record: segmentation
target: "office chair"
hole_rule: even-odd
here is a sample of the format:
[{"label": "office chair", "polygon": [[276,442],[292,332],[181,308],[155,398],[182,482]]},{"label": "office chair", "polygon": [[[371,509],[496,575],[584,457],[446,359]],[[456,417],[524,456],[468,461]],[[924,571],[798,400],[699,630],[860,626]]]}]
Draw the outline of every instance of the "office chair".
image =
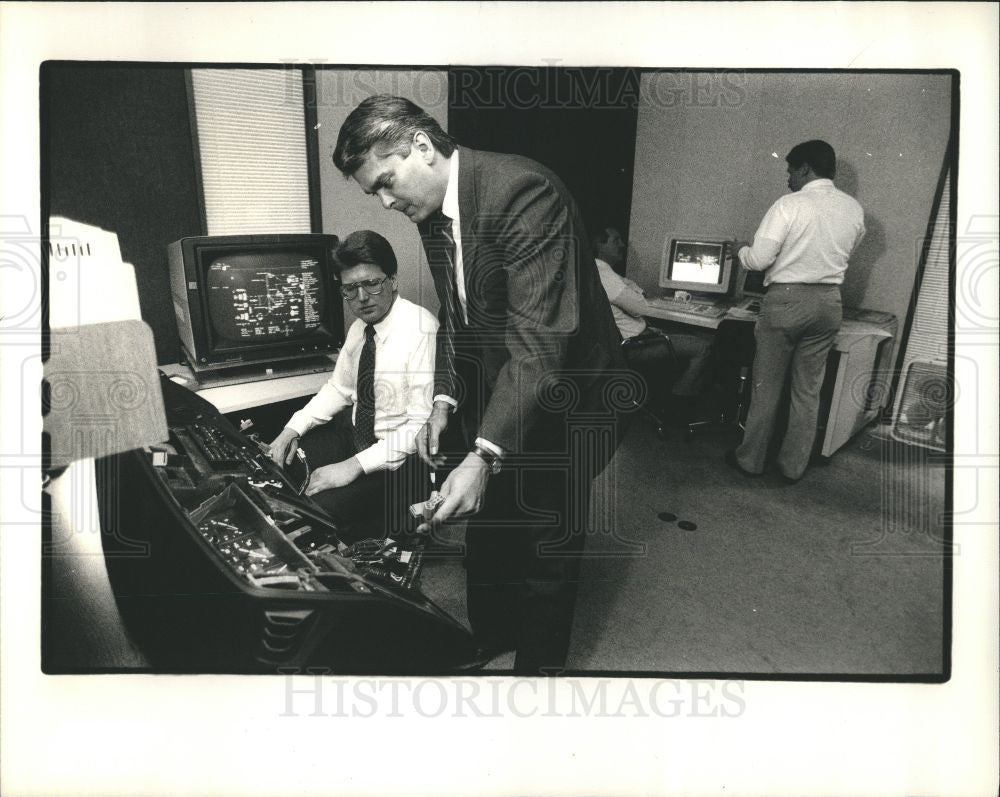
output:
[{"label": "office chair", "polygon": [[[622,341],[622,346],[629,367],[645,379],[648,385],[650,380],[646,378],[648,365],[656,360],[640,360],[640,352],[653,346],[662,346],[665,342],[667,355],[666,359],[667,369],[667,378],[677,367],[677,356],[669,336],[665,333],[655,329],[649,328],[639,335]],[[632,400],[633,408],[655,423],[657,427],[657,436],[665,438],[666,421],[662,415],[646,406],[651,401],[648,395],[645,404]],[[657,379],[664,378],[664,375],[657,375]]]},{"label": "office chair", "polygon": [[716,417],[687,423],[686,440],[691,441],[699,431],[745,430],[744,422],[750,404],[752,367],[755,353],[754,323],[742,320],[725,319],[718,327],[713,345],[716,381],[722,388],[723,400]]}]

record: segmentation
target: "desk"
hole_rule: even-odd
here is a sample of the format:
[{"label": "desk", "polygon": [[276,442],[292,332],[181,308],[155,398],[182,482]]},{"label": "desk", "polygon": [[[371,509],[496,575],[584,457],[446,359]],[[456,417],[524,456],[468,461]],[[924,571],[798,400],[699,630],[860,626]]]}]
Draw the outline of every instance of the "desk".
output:
[{"label": "desk", "polygon": [[[666,308],[647,303],[647,317],[676,322],[684,324],[713,330],[718,328],[723,321],[730,317],[729,313],[718,317],[707,316],[692,312],[685,312],[681,310],[672,308]],[[736,320],[753,320],[742,318]]]},{"label": "desk", "polygon": [[[891,342],[896,333],[897,319],[892,314],[857,308],[845,308],[843,323],[836,337],[828,360],[826,378],[822,389],[816,453],[824,457],[829,457],[867,424],[876,419],[889,398],[889,379],[891,375]],[[756,322],[756,315],[730,308],[722,317],[712,317],[649,305],[648,317],[714,330],[724,321]]]},{"label": "desk", "polygon": [[160,366],[161,370],[176,383],[196,391],[198,395],[211,403],[223,414],[231,413],[288,400],[315,395],[330,376],[335,360],[330,360],[329,369],[308,373],[274,377],[269,379],[215,387],[211,386],[198,387],[196,379],[188,366],[174,363]]},{"label": "desk", "polygon": [[[897,321],[891,314],[857,308],[845,308],[843,323],[835,339],[834,350],[847,352],[864,338],[889,339],[895,336]],[[730,306],[727,313],[719,317],[707,316],[649,305],[646,317],[715,330],[725,321],[741,321],[755,324],[758,315],[747,311],[737,310],[735,304]]]}]

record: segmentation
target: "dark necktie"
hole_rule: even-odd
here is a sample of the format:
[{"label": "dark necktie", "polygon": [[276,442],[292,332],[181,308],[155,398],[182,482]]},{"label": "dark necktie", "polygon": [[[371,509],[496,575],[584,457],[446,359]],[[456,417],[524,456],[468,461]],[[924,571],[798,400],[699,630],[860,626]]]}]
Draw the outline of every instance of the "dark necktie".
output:
[{"label": "dark necktie", "polygon": [[456,247],[452,232],[452,220],[439,213],[438,222],[443,245],[444,263],[446,267],[446,277],[444,284],[443,298],[445,307],[444,321],[445,325],[444,354],[446,362],[443,364],[450,384],[455,387],[455,334],[461,323],[456,284]]},{"label": "dark necktie", "polygon": [[369,324],[365,329],[365,341],[360,354],[357,377],[357,404],[355,418],[354,439],[358,451],[363,451],[377,442],[374,432],[375,406],[374,374],[375,366],[375,327]]},{"label": "dark necktie", "polygon": [[464,323],[462,314],[457,286],[457,261],[456,242],[453,236],[453,221],[442,215],[442,226],[441,231],[444,242],[444,251],[449,280],[446,289],[449,308],[454,313],[454,317],[457,323]]}]

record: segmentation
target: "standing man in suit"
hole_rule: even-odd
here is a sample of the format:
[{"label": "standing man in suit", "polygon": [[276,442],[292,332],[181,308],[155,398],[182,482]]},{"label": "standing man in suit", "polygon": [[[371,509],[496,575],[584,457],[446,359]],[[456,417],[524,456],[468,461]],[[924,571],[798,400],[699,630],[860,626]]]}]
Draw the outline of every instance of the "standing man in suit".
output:
[{"label": "standing man in suit", "polygon": [[466,539],[468,616],[484,656],[516,649],[514,671],[523,674],[551,673],[565,665],[592,479],[604,468],[617,445],[619,406],[627,404],[615,387],[629,379],[611,310],[599,279],[582,217],[571,195],[556,174],[526,158],[459,148],[431,116],[405,98],[380,95],[367,98],[344,120],[333,156],[336,167],[389,210],[401,212],[418,226],[441,305],[433,411],[417,439],[417,451],[437,465],[447,437],[459,441],[461,457],[442,485],[435,523],[470,514]]},{"label": "standing man in suit", "polygon": [[791,372],[791,400],[788,423],[776,463],[782,476],[789,483],[797,482],[806,471],[815,438],[820,397],[827,357],[842,322],[841,289],[850,256],[865,233],[863,208],[855,199],[833,186],[837,160],[833,148],[823,140],[812,140],[794,146],[786,157],[789,194],[779,198],[768,210],[755,235],[752,245],[737,246],[739,260],[746,269],[764,271],[764,283],[768,288],[755,329],[756,348],[750,409],[743,444],[726,455],[727,463],[750,476],[763,472],[786,376]]}]

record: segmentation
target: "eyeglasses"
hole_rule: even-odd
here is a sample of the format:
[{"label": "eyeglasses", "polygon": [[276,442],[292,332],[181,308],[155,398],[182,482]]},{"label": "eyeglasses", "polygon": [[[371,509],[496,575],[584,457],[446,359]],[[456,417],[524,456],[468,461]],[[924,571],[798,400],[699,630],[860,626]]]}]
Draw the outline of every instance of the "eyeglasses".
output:
[{"label": "eyeglasses", "polygon": [[385,286],[385,282],[391,278],[391,275],[383,278],[366,280],[354,283],[345,284],[340,287],[340,293],[345,299],[352,300],[358,297],[360,287],[364,289],[366,294],[372,296],[381,294]]}]

